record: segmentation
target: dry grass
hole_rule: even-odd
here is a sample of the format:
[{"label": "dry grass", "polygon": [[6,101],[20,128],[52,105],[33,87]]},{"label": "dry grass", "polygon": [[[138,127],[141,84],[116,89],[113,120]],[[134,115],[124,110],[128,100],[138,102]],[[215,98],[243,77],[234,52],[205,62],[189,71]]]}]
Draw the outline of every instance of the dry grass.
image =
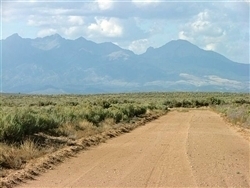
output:
[{"label": "dry grass", "polygon": [[228,110],[227,115],[227,116],[229,119],[231,121],[236,124],[238,124],[245,127],[246,128],[250,128],[250,113],[249,109],[245,106],[241,106],[235,109],[232,109]]},{"label": "dry grass", "polygon": [[226,119],[235,125],[239,126],[240,127],[250,129],[250,106],[249,104],[237,105],[233,104],[230,104],[226,105],[218,106],[214,109],[217,111],[223,114],[223,117],[224,115]]},{"label": "dry grass", "polygon": [[[10,171],[22,169],[30,160],[38,158],[46,154],[51,153],[67,145],[67,142],[53,142],[56,140],[51,140],[45,137],[46,141],[42,141],[44,145],[40,145],[40,143],[30,139],[25,140],[22,144],[10,144],[0,143],[0,177],[5,177]],[[54,137],[60,139],[64,138],[68,140],[76,140],[82,138],[86,138],[111,129],[115,122],[111,119],[107,119],[98,127],[92,125],[94,124],[85,120],[78,123],[67,123],[59,127],[55,132],[61,137]]]},{"label": "dry grass", "polygon": [[16,169],[21,169],[26,163],[32,159],[36,158],[43,155],[48,152],[45,148],[39,148],[37,144],[34,141],[30,140],[25,140],[21,145],[17,146],[13,145],[9,145],[2,143],[0,145],[0,161],[1,167],[2,167],[0,176],[3,177],[5,176],[8,170],[13,169],[18,170]]}]

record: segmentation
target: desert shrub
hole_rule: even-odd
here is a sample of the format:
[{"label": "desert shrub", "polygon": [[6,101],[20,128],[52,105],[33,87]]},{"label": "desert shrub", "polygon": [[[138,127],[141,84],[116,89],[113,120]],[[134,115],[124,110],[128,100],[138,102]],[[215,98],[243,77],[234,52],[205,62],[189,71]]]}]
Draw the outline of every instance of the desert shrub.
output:
[{"label": "desert shrub", "polygon": [[13,142],[18,142],[25,138],[26,137],[42,131],[48,131],[48,130],[56,128],[58,126],[58,122],[55,121],[50,115],[50,114],[43,113],[41,114],[36,112],[29,109],[26,109],[22,110],[16,110],[13,114],[5,115],[6,116],[1,122],[0,136],[0,140],[7,140]]},{"label": "desert shrub", "polygon": [[182,103],[179,101],[173,100],[173,106],[179,108],[177,107],[182,107]]},{"label": "desert shrub", "polygon": [[184,99],[185,100],[182,100],[181,108],[182,107],[188,108],[192,107],[192,102],[189,101]]},{"label": "desert shrub", "polygon": [[234,103],[239,104],[250,104],[250,101],[249,101],[245,99],[238,99],[234,101]]},{"label": "desert shrub", "polygon": [[122,111],[124,115],[125,115],[130,118],[134,117],[134,106],[130,105],[125,105],[127,106],[123,107]]},{"label": "desert shrub", "polygon": [[143,106],[136,106],[134,109],[134,116],[139,117],[141,115],[145,114],[147,110],[147,108]]},{"label": "desert shrub", "polygon": [[119,102],[119,100],[114,98],[112,98],[108,100],[110,102],[108,103],[114,104],[118,104]]},{"label": "desert shrub", "polygon": [[39,101],[38,104],[38,106],[47,106],[51,105],[55,106],[57,104],[55,102],[49,101]]},{"label": "desert shrub", "polygon": [[205,100],[192,100],[191,103],[192,103],[192,107],[197,107],[197,108],[201,107],[205,107],[209,106],[209,102]]},{"label": "desert shrub", "polygon": [[151,110],[157,109],[157,107],[155,103],[150,102],[147,106],[148,109]]},{"label": "desert shrub", "polygon": [[74,101],[67,101],[66,104],[68,106],[75,106],[79,105],[79,103]]},{"label": "desert shrub", "polygon": [[[201,99],[199,100],[195,99],[197,100],[192,99],[190,100],[184,99],[180,101],[178,101],[174,99],[172,100],[167,100],[163,102],[163,106],[164,105],[169,108],[175,108],[173,107],[177,108],[181,107],[186,108],[200,107],[209,106],[209,102],[207,100]],[[214,101],[213,103],[215,103]]]},{"label": "desert shrub", "polygon": [[119,123],[123,118],[123,115],[121,111],[117,110],[113,112],[112,113],[112,118],[114,119],[115,123]]},{"label": "desert shrub", "polygon": [[39,115],[36,120],[36,124],[35,124],[37,127],[37,131],[44,131],[56,128],[61,124],[55,120],[57,119],[55,119],[51,116],[48,114],[39,114]]},{"label": "desert shrub", "polygon": [[101,106],[105,109],[109,108],[110,106],[111,108],[111,103],[108,101],[104,100],[101,102]]},{"label": "desert shrub", "polygon": [[129,118],[138,117],[141,115],[145,114],[147,110],[147,107],[143,106],[140,106],[136,105],[136,106],[129,104],[131,105],[127,105],[122,108],[122,112],[124,115],[124,116]]},{"label": "desert shrub", "polygon": [[163,102],[163,105],[167,106],[169,108],[173,108],[174,106],[173,101],[167,100]]},{"label": "desert shrub", "polygon": [[29,135],[31,132],[35,130],[36,119],[35,118],[31,113],[27,112],[20,112],[13,115],[8,117],[8,122],[5,122],[4,126],[1,130],[2,139],[4,140],[15,141],[20,141],[25,135]]},{"label": "desert shrub", "polygon": [[99,123],[105,119],[108,113],[104,109],[100,108],[96,108],[98,107],[91,109],[89,109],[85,115],[85,119],[90,122],[94,124],[96,126],[98,126]]},{"label": "desert shrub", "polygon": [[224,101],[218,98],[212,97],[208,99],[210,105],[220,105],[226,103]]}]

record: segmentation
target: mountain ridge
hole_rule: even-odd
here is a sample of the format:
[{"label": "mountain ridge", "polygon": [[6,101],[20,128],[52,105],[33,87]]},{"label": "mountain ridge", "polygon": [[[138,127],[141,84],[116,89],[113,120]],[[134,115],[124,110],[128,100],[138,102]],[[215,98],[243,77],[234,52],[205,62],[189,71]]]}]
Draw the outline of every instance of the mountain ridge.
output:
[{"label": "mountain ridge", "polygon": [[51,91],[61,93],[99,93],[120,92],[143,91],[217,91],[248,92],[249,86],[249,64],[243,64],[232,61],[217,52],[204,50],[193,44],[188,41],[182,40],[173,40],[158,48],[149,47],[145,53],[138,55],[131,51],[120,47],[110,42],[96,43],[81,37],[74,40],[66,39],[57,34],[41,38],[30,39],[22,38],[18,34],[14,34],[1,41],[2,45],[2,75],[1,77],[3,92],[40,93],[45,93]]}]

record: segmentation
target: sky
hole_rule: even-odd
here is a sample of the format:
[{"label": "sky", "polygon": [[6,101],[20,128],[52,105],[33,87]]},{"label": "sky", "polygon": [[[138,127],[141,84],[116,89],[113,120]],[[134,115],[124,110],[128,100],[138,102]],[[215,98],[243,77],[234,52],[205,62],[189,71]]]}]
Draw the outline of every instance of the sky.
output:
[{"label": "sky", "polygon": [[94,0],[90,1],[78,0],[62,0],[58,1],[40,0],[1,0],[1,28],[0,39],[5,39],[12,34],[17,33],[24,38],[33,38],[49,36],[56,33],[67,39],[75,39],[82,37],[97,43],[106,42],[111,42],[123,48],[131,50],[137,54],[143,54],[149,46],[157,48],[172,40],[182,39],[187,40],[203,49],[215,51],[236,62],[243,63],[249,63],[249,12],[250,4],[248,0],[226,1],[205,1],[197,0],[187,1],[181,0],[177,1],[173,0],[122,0],[118,1],[106,0]]}]

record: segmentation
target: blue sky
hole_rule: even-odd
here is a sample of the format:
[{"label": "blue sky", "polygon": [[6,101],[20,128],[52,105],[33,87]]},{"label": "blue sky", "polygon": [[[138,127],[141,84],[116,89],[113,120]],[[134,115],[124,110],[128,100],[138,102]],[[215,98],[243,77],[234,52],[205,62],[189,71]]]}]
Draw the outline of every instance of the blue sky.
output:
[{"label": "blue sky", "polygon": [[138,54],[145,52],[147,48],[151,46],[157,48],[172,40],[181,39],[185,39],[202,48],[208,50],[213,50],[221,54],[234,61],[241,63],[249,63],[249,1],[244,0],[240,1],[176,1],[144,0],[115,1],[107,0],[84,1],[80,0],[74,1],[59,0],[61,1],[35,0],[23,1],[1,0],[1,39],[5,39],[14,33],[18,33],[22,38],[30,38],[43,37],[57,33],[66,38],[71,39],[75,39],[81,36],[87,39],[98,43],[103,42],[112,42],[123,48],[129,49]]}]

